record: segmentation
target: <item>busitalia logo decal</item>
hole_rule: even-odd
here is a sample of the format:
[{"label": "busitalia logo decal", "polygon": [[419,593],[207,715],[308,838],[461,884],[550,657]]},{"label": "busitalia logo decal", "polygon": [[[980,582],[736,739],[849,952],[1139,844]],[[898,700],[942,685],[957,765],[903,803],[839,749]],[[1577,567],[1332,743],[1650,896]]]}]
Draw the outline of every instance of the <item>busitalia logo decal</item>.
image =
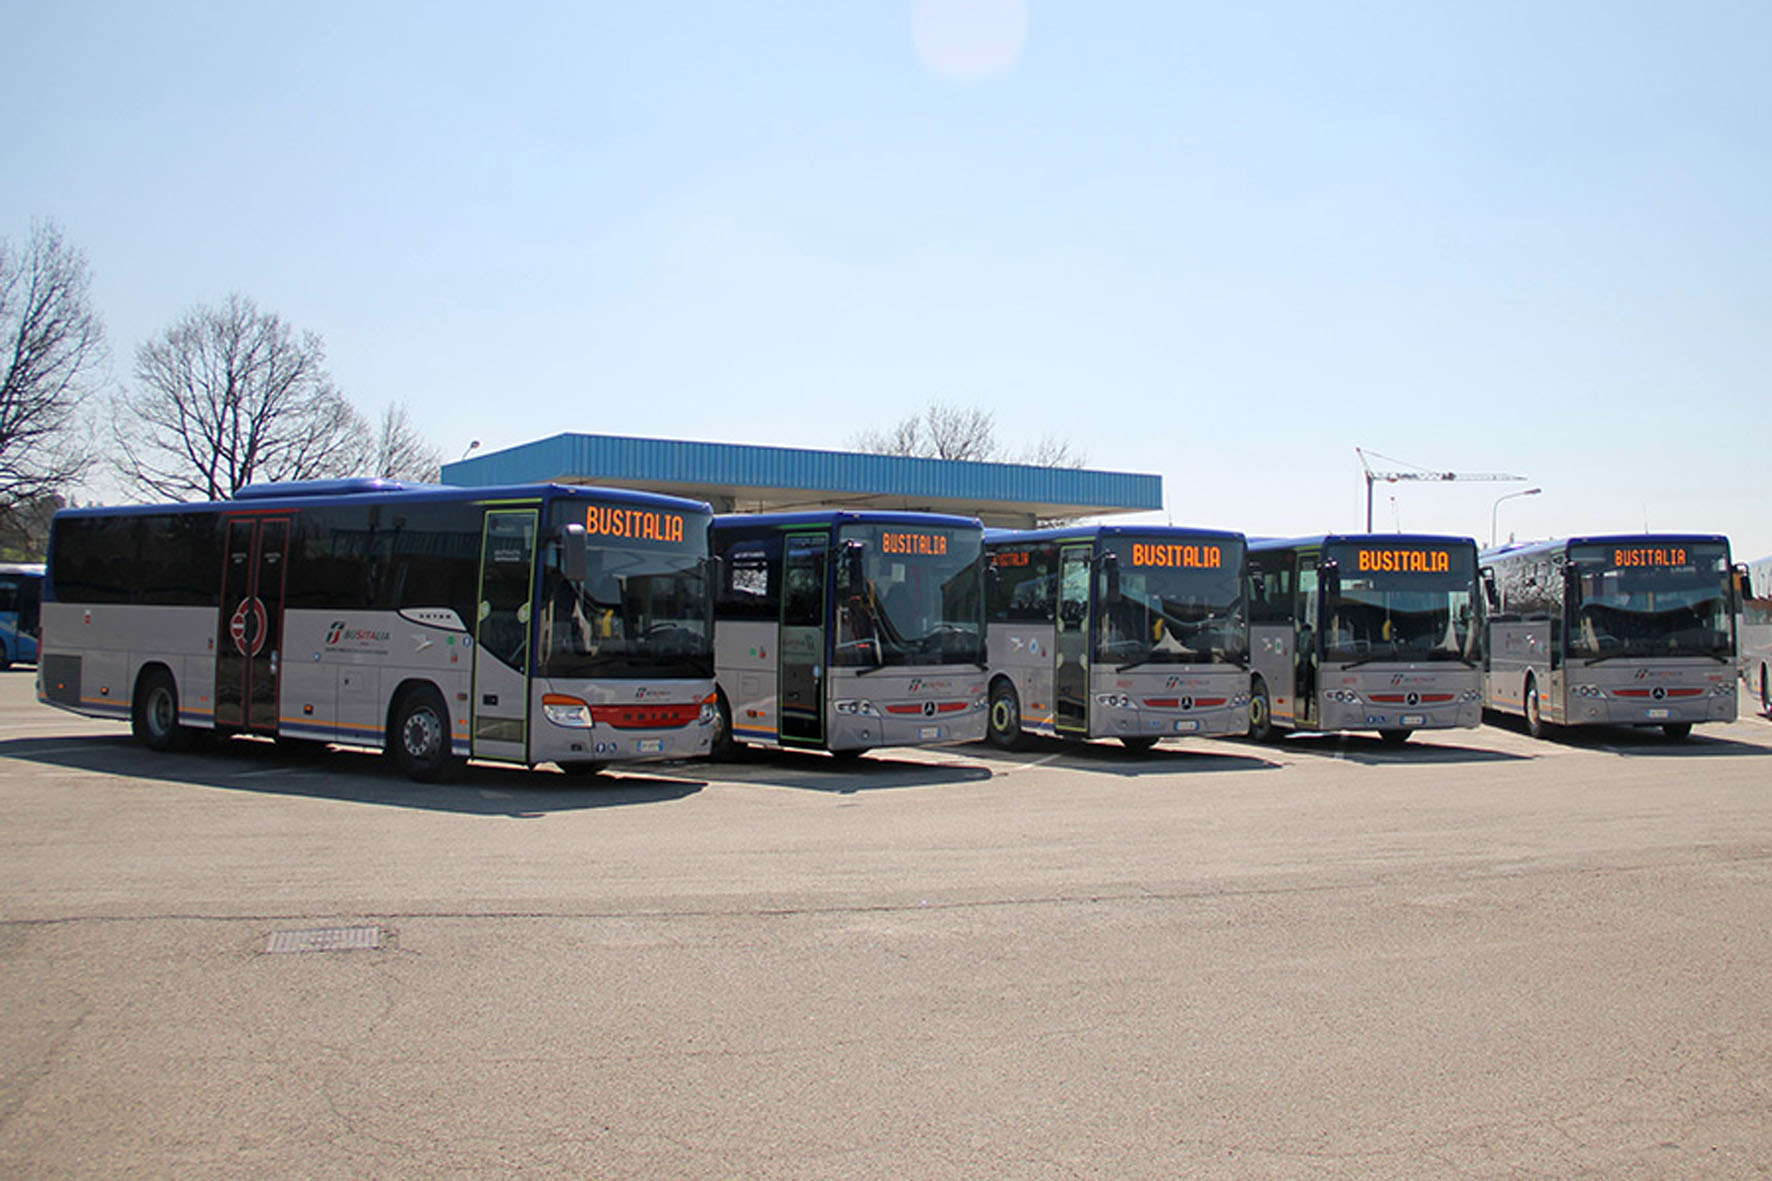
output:
[{"label": "busitalia logo decal", "polygon": [[392,632],[370,628],[353,628],[344,621],[335,621],[329,626],[324,643],[325,649],[329,651],[362,652],[366,653],[385,654]]}]

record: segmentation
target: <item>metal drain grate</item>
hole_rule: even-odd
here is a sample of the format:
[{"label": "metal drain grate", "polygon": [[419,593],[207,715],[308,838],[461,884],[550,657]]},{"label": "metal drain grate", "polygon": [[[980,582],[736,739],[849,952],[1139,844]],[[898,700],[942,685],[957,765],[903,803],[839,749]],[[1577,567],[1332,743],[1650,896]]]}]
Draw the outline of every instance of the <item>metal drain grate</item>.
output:
[{"label": "metal drain grate", "polygon": [[277,954],[334,951],[370,950],[380,949],[383,945],[383,929],[377,926],[278,931],[270,935],[265,948],[266,953]]}]

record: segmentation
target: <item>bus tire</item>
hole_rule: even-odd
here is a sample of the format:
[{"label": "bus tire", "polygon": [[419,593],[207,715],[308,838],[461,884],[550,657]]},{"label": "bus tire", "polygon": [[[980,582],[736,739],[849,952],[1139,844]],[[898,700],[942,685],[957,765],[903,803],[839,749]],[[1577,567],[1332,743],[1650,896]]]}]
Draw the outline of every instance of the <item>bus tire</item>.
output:
[{"label": "bus tire", "polygon": [[1412,730],[1405,728],[1379,730],[1379,738],[1384,745],[1399,746],[1407,743],[1412,734]]},{"label": "bus tire", "polygon": [[1271,702],[1265,680],[1258,675],[1252,681],[1250,701],[1248,736],[1257,742],[1269,742],[1275,739],[1276,731],[1272,721]]},{"label": "bus tire", "polygon": [[450,719],[442,697],[432,686],[418,686],[405,690],[396,702],[393,723],[389,737],[389,748],[402,772],[414,781],[428,783],[445,781],[458,770],[461,762],[452,753]]},{"label": "bus tire", "polygon": [[1145,735],[1146,736],[1122,736],[1118,739],[1124,747],[1131,751],[1142,753],[1152,750],[1157,745],[1158,737]]},{"label": "bus tire", "polygon": [[1671,722],[1662,724],[1662,729],[1666,738],[1672,741],[1683,741],[1690,735],[1692,728],[1692,722]]},{"label": "bus tire", "polygon": [[1528,733],[1535,739],[1541,739],[1545,737],[1548,728],[1543,718],[1542,701],[1535,678],[1529,674],[1526,680],[1523,695],[1523,707]]},{"label": "bus tire", "polygon": [[1769,676],[1767,665],[1762,665],[1760,669],[1759,686],[1759,695],[1762,712],[1772,713],[1772,680]]},{"label": "bus tire", "polygon": [[571,778],[582,779],[595,777],[602,771],[603,764],[593,760],[565,760],[556,763],[563,774]]},{"label": "bus tire", "polygon": [[987,738],[992,745],[1006,751],[1018,749],[1022,745],[1023,735],[1020,719],[1019,697],[1013,683],[1006,678],[1001,678],[991,686],[988,709]]},{"label": "bus tire", "polygon": [[171,673],[163,667],[155,666],[144,671],[138,682],[131,709],[132,733],[136,740],[152,750],[163,752],[183,749],[189,744],[190,732],[178,722],[179,713],[177,689]]},{"label": "bus tire", "polygon": [[4,639],[0,637],[0,671],[10,670],[12,663],[12,659],[10,649],[8,648]]},{"label": "bus tire", "polygon": [[717,691],[715,730],[710,742],[709,758],[714,761],[729,761],[737,756],[740,744],[733,738],[730,705],[722,689]]}]

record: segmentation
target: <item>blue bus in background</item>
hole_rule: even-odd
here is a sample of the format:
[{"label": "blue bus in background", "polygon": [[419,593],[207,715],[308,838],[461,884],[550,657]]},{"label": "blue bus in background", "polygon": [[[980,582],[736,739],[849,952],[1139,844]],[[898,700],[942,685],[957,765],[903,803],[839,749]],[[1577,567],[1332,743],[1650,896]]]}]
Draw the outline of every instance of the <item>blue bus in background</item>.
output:
[{"label": "blue bus in background", "polygon": [[35,664],[38,659],[38,645],[40,633],[40,607],[45,568],[44,564],[22,563],[0,563],[0,669],[8,668],[15,662]]}]

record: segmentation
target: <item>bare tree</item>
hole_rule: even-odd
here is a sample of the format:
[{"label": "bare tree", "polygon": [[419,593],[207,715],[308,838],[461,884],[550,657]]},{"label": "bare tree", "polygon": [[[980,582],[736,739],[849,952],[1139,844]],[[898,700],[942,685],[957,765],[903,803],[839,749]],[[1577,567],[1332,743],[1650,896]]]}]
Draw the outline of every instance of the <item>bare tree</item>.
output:
[{"label": "bare tree", "polygon": [[324,366],[324,342],[311,331],[298,336],[280,316],[260,310],[252,300],[234,293],[219,308],[196,306],[159,338],[138,348],[135,369],[137,388],[119,396],[116,424],[120,475],[137,491],[175,500],[226,498],[248,483],[334,477],[361,470],[366,462],[366,425],[337,390]]},{"label": "bare tree", "polygon": [[993,414],[980,409],[962,409],[946,403],[932,402],[924,410],[902,420],[888,432],[863,431],[853,439],[853,448],[866,453],[962,460],[988,461],[997,454]]},{"label": "bare tree", "polygon": [[411,423],[409,412],[405,403],[397,403],[389,406],[384,412],[371,456],[369,474],[378,477],[435,483],[440,479],[441,453],[423,440]]},{"label": "bare tree", "polygon": [[90,434],[77,420],[77,411],[98,382],[107,360],[102,324],[90,307],[90,276],[83,255],[65,243],[56,225],[39,221],[22,255],[0,238],[0,348],[5,351],[0,374],[0,506],[26,504],[53,495],[79,478],[91,464]]},{"label": "bare tree", "polygon": [[1007,454],[996,438],[993,413],[977,408],[965,409],[934,401],[923,410],[904,419],[887,431],[864,430],[852,439],[852,448],[863,453],[970,461],[1004,461],[1051,467],[1082,468],[1086,461],[1082,455],[1071,451],[1068,442],[1048,435],[1016,455]]}]

